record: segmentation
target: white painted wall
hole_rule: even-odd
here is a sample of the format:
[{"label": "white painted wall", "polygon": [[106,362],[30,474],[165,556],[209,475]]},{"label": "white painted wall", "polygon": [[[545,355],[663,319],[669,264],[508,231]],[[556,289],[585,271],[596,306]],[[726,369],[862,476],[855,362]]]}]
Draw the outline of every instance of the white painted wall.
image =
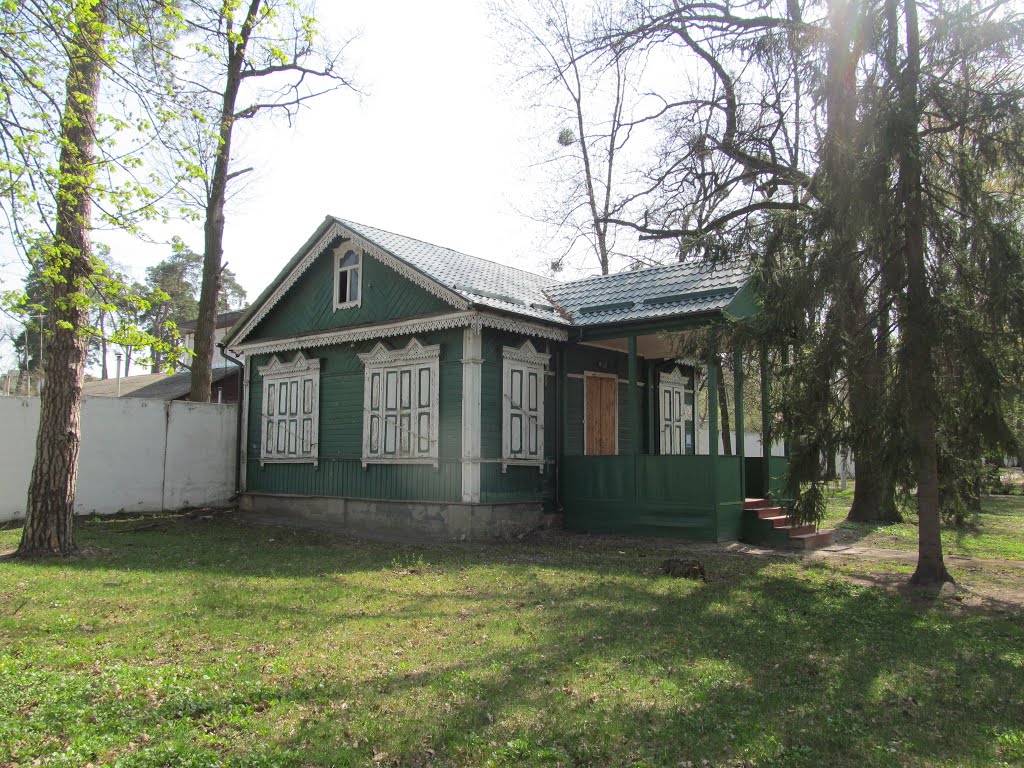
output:
[{"label": "white painted wall", "polygon": [[[761,436],[760,432],[745,432],[745,456],[751,457],[763,455]],[[697,454],[709,454],[710,438],[710,432],[706,429],[698,430],[697,444]],[[784,445],[782,441],[775,441],[772,446],[771,455],[776,456],[784,456]],[[719,451],[721,456],[724,449],[720,434],[719,437]],[[735,440],[735,430],[732,434]]]},{"label": "white painted wall", "polygon": [[[236,406],[129,398],[86,397],[83,402],[82,437],[75,507],[77,514],[170,511],[192,506],[214,506],[227,504],[234,491]],[[0,468],[0,522],[24,517],[29,478],[34,457],[39,415],[39,398],[0,397],[0,431],[4,436]]]}]

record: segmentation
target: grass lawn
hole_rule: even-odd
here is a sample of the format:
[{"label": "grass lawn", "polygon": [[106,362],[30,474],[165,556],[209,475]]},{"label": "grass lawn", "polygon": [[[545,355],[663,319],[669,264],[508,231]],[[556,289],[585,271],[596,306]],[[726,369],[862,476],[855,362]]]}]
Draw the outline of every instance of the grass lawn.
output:
[{"label": "grass lawn", "polygon": [[[983,498],[981,516],[966,529],[943,527],[942,533],[943,549],[946,553],[973,557],[1018,560],[1024,560],[1024,496],[991,496]],[[912,513],[906,522],[890,525],[851,523],[845,520],[853,499],[853,484],[845,491],[833,490],[827,504],[826,516],[820,527],[836,529],[836,540],[866,546],[916,551],[918,539],[917,519]]]},{"label": "grass lawn", "polygon": [[[1024,622],[1019,608],[984,612],[943,600],[916,600],[892,590],[852,583],[838,565],[787,558],[758,558],[702,553],[708,584],[657,575],[661,560],[685,544],[561,536],[484,547],[406,546],[357,542],[286,530],[243,526],[229,520],[106,521],[82,524],[78,542],[91,550],[89,557],[51,563],[0,562],[0,766],[395,766],[1024,766]],[[21,531],[0,531],[0,550],[13,548]]]}]

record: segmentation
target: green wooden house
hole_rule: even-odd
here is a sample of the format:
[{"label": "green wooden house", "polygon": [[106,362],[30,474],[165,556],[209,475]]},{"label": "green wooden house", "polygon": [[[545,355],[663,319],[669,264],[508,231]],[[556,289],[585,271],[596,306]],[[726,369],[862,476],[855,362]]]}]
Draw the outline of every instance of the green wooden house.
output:
[{"label": "green wooden house", "polygon": [[[717,390],[713,367],[709,370],[710,449],[696,453],[694,366],[675,360],[665,332],[717,324],[755,311],[744,269],[679,264],[565,283],[368,226],[328,217],[230,331],[225,344],[245,356],[241,459],[242,509],[261,519],[345,530],[378,537],[461,539],[506,536],[558,521],[575,530],[655,533],[726,541],[744,536],[744,497],[764,497],[784,468],[784,457],[742,456],[718,456]],[[738,433],[743,434],[742,407],[736,406]]]}]

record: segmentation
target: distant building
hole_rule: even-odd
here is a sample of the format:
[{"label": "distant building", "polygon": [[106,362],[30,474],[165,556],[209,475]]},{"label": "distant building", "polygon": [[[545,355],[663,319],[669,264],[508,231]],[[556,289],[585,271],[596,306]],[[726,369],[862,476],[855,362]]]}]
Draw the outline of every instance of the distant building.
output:
[{"label": "distant building", "polygon": [[[238,310],[218,314],[214,334],[214,341],[215,345],[222,342],[227,333],[239,318],[244,314],[246,310]],[[195,334],[198,321],[194,320],[178,324],[178,329],[181,334],[183,346],[190,350],[194,350]],[[223,356],[219,348],[215,348],[213,363],[213,368],[233,367],[233,363]],[[183,361],[184,365],[191,365],[191,356],[187,356]]]},{"label": "distant building", "polygon": [[[121,378],[119,384],[116,378],[84,382],[83,394],[88,397],[117,397],[120,385],[120,397],[156,399],[168,401],[173,400],[188,400],[191,386],[191,372],[187,370],[168,375],[163,373],[139,375]],[[214,368],[211,386],[211,402],[237,403],[239,399],[239,369],[235,366]]]}]

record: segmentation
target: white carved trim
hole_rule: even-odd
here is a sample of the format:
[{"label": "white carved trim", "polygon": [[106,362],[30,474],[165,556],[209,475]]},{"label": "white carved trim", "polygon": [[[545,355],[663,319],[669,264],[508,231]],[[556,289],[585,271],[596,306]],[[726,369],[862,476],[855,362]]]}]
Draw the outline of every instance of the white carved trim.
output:
[{"label": "white carved trim", "polygon": [[302,349],[309,349],[343,343],[364,341],[398,336],[469,327],[478,330],[484,326],[532,337],[566,342],[569,334],[565,330],[473,311],[444,314],[422,319],[413,319],[349,329],[342,329],[304,336],[232,345],[230,349],[249,354],[266,354]]},{"label": "white carved trim", "polygon": [[[546,381],[545,372],[550,358],[549,354],[538,352],[530,340],[526,340],[520,347],[504,346],[502,350],[503,363],[502,382],[503,391],[502,426],[502,471],[505,472],[509,466],[537,466],[542,473],[545,465],[545,393]],[[537,406],[537,458],[520,458],[513,455],[512,448],[512,421],[513,411],[522,413],[524,419],[529,420],[529,410],[523,402],[520,408],[513,408],[510,392],[512,371],[520,372],[522,383],[521,398],[527,398],[527,383],[529,374],[536,374],[538,379]],[[528,438],[525,429],[519,438],[524,441]]]},{"label": "white carved trim", "polygon": [[[363,293],[362,289],[363,267],[364,263],[362,253],[343,242],[334,249],[334,268],[332,276],[333,284],[333,308],[335,312],[341,309],[361,307]],[[347,273],[357,269],[357,289],[358,299],[354,301],[339,302],[339,282],[340,262],[350,252],[355,254],[358,260],[358,264],[344,268]]]},{"label": "white carved trim", "polygon": [[402,365],[414,363],[435,361],[439,359],[440,351],[440,345],[435,345],[424,347],[417,338],[412,338],[404,349],[397,350],[389,348],[380,341],[370,352],[358,354],[357,357],[363,362],[364,366]]},{"label": "white carved trim", "polygon": [[235,338],[232,348],[244,340],[314,262],[330,245],[333,241],[339,238],[351,240],[353,249],[373,257],[423,289],[461,310],[467,310],[471,305],[466,299],[426,276],[403,261],[337,223],[333,221],[328,229],[306,253],[286,277],[248,320]]},{"label": "white carved trim", "polygon": [[320,360],[316,358],[308,358],[300,351],[290,363],[283,363],[275,354],[268,364],[258,367],[258,371],[261,377],[285,376],[312,371],[320,371]]},{"label": "white carved trim", "polygon": [[[362,450],[362,465],[365,469],[370,463],[431,463],[435,469],[439,469],[439,441],[440,419],[439,395],[440,383],[440,345],[424,346],[416,338],[412,338],[404,349],[391,350],[380,341],[370,352],[357,355],[364,365],[364,392]],[[371,423],[375,411],[372,406],[373,391],[372,380],[374,375],[380,376],[383,388],[388,371],[400,371],[410,371],[410,427],[418,421],[418,416],[425,411],[430,415],[427,453],[417,449],[413,455],[387,455],[385,429],[386,393],[383,389],[379,391],[380,405],[376,412],[381,422],[379,437],[380,443],[378,452],[371,451]],[[429,368],[430,374],[428,405],[424,407],[419,406],[420,393],[420,380],[415,369],[422,369],[425,364]],[[410,448],[413,440],[419,441],[421,436],[417,433],[410,439]],[[399,427],[396,425],[396,441],[400,442]]]},{"label": "white carved trim", "polygon": [[[260,411],[260,456],[261,466],[267,463],[311,463],[318,467],[319,446],[320,362],[319,358],[309,358],[300,350],[291,362],[285,363],[275,355],[266,365],[260,366],[256,369],[262,379],[262,399]],[[289,381],[293,381],[302,389],[305,381],[309,381],[312,404],[310,441],[311,452],[305,455],[301,453],[302,438],[301,433],[296,437],[299,455],[291,456],[278,455],[276,449],[270,451],[266,442],[267,432],[268,405],[274,403],[269,397],[269,385],[275,384],[280,387],[286,385]],[[300,394],[299,403],[300,410],[304,398]],[[297,413],[298,421],[302,417]],[[275,441],[277,432],[275,428]]]},{"label": "white carved trim", "polygon": [[546,368],[550,359],[550,354],[539,352],[534,346],[530,340],[526,340],[521,347],[503,347],[503,359],[524,363],[530,365]]}]

